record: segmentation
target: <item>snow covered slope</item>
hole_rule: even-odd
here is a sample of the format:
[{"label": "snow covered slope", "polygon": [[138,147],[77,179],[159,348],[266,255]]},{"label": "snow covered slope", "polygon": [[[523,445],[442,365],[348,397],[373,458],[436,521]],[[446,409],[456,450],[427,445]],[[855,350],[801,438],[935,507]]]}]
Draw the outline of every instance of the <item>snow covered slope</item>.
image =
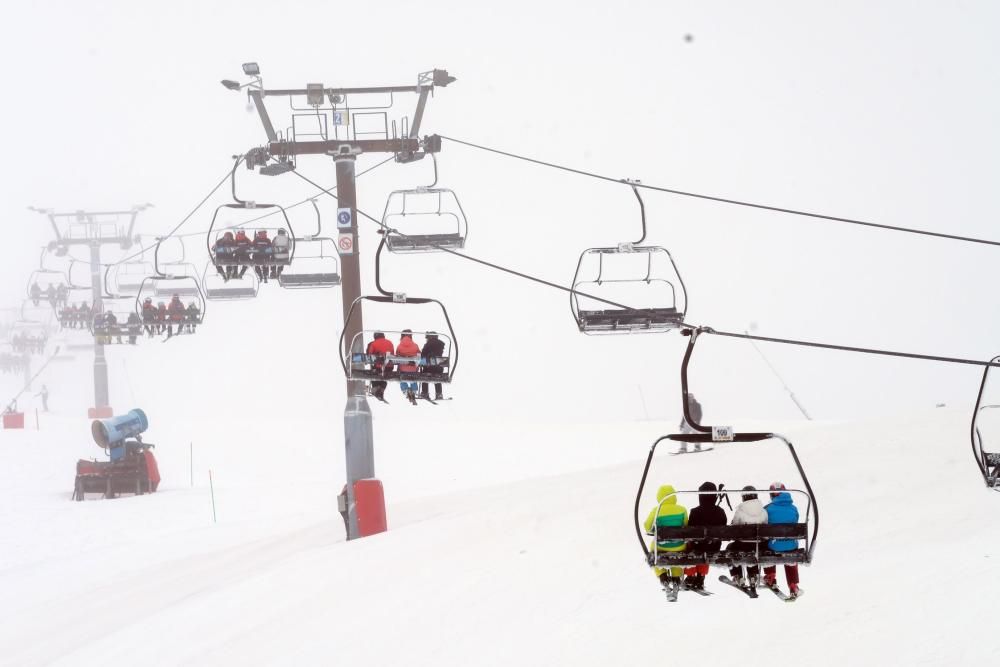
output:
[{"label": "snow covered slope", "polygon": [[[989,657],[1000,538],[993,524],[998,496],[982,488],[965,446],[965,414],[942,411],[874,424],[788,425],[819,499],[821,526],[815,564],[801,573],[807,597],[789,606],[766,594],[755,602],[715,582],[711,599],[682,594],[679,604],[667,604],[642,559],[632,525],[632,505],[644,455],[655,436],[672,425],[652,423],[548,425],[447,419],[454,403],[436,408],[376,407],[379,470],[388,492],[390,533],[346,544],[334,501],[343,474],[334,413],[327,418],[260,419],[213,432],[208,414],[198,423],[153,426],[166,479],[161,494],[136,498],[78,503],[68,501],[74,457],[95,453],[78,417],[51,417],[41,431],[5,432],[0,452],[7,500],[0,516],[0,590],[0,653],[3,664],[117,664],[141,654],[146,664],[552,664],[607,665],[655,661],[760,664],[797,660],[810,664],[960,664]],[[693,489],[706,478],[734,486],[796,480],[786,453],[777,445],[730,445],[700,456],[656,458],[650,480]],[[190,489],[183,433],[200,432],[195,448],[197,479]],[[213,460],[219,523],[213,525],[203,459]]]}]

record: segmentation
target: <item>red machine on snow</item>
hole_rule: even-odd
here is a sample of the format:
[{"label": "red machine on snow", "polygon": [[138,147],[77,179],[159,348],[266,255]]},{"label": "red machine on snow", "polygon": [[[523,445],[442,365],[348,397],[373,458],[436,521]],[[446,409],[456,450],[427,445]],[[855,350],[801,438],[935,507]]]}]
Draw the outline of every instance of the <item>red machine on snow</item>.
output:
[{"label": "red machine on snow", "polygon": [[106,498],[113,498],[121,494],[139,494],[155,492],[160,480],[157,463],[152,451],[153,445],[142,441],[141,435],[148,427],[148,419],[142,410],[136,409],[122,416],[92,421],[92,434],[96,443],[109,452],[110,461],[78,460],[73,499],[79,501],[84,500],[87,493],[100,493]]}]

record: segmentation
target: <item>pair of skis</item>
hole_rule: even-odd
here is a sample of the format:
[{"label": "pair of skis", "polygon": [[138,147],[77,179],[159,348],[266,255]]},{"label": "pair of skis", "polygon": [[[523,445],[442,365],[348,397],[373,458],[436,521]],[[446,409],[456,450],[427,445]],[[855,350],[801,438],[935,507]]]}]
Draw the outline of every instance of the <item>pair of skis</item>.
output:
[{"label": "pair of skis", "polygon": [[[740,586],[728,576],[720,575],[719,581],[736,589],[742,592],[751,598],[756,599],[758,596],[756,589],[749,586]],[[800,588],[796,595],[790,595],[783,592],[776,584],[769,586],[765,584],[763,587],[775,594],[780,599],[785,602],[794,602],[805,593]]]}]

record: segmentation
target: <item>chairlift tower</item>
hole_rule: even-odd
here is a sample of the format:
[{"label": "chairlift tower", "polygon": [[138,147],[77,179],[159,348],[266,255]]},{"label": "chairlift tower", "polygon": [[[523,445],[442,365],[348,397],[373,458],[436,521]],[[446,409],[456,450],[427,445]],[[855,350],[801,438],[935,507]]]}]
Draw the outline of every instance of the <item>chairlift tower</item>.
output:
[{"label": "chairlift tower", "polygon": [[[246,155],[246,168],[258,167],[263,175],[279,175],[294,170],[299,155],[327,155],[334,161],[337,183],[338,215],[338,251],[341,255],[343,334],[350,341],[359,340],[364,327],[361,304],[352,312],[352,305],[361,295],[360,248],[358,242],[355,163],[360,154],[394,154],[397,162],[404,163],[415,161],[441,150],[441,138],[436,135],[420,137],[419,133],[426,103],[436,87],[444,87],[456,80],[447,71],[437,69],[419,74],[415,85],[374,87],[332,88],[320,83],[311,83],[300,89],[265,89],[257,62],[243,64],[243,71],[251,80],[244,84],[230,80],[220,82],[229,90],[246,92],[262,123],[268,144],[250,149]],[[346,496],[341,496],[340,510],[345,520],[348,540],[385,530],[385,510],[380,485],[375,477],[372,415],[364,392],[364,382],[348,379],[345,415]],[[292,113],[292,123],[285,132],[276,131],[264,103],[268,97],[288,98]],[[412,118],[389,119],[387,110],[392,108],[396,95],[417,94],[417,103]],[[371,488],[370,481],[379,490],[358,502],[357,490]]]},{"label": "chairlift tower", "polygon": [[[101,268],[101,250],[106,245],[116,245],[123,250],[131,248],[134,242],[134,226],[138,214],[152,205],[145,204],[134,206],[130,210],[111,211],[89,211],[57,212],[51,209],[28,208],[46,216],[49,220],[56,237],[48,248],[60,256],[67,255],[72,247],[88,247],[91,278],[92,312],[100,312],[103,308],[103,272]],[[94,339],[94,406],[87,411],[90,418],[104,418],[113,416],[109,403],[109,389],[107,365],[103,344]]]}]

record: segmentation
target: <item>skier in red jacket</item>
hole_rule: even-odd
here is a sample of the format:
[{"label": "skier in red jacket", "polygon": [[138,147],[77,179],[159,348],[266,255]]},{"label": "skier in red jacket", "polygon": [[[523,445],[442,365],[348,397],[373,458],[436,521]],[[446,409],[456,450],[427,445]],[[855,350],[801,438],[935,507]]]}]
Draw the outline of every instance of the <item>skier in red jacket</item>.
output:
[{"label": "skier in red jacket", "polygon": [[182,333],[184,319],[186,308],[180,299],[179,294],[174,294],[167,309],[169,321],[166,328],[168,338],[173,335],[172,326],[176,322],[178,334]]},{"label": "skier in red jacket", "polygon": [[[412,331],[409,329],[404,329],[401,333],[401,338],[396,350],[396,356],[418,358],[420,355],[420,348],[412,339]],[[418,383],[415,381],[400,381],[401,389],[411,403],[416,405],[416,397],[418,389]],[[416,373],[418,369],[417,363],[411,364],[401,364],[399,369],[401,373]]]},{"label": "skier in red jacket", "polygon": [[[385,338],[384,332],[374,332],[373,339],[366,348],[366,354],[375,357],[372,366],[373,370],[383,373],[391,369],[391,363],[385,363],[385,355],[390,354],[394,354],[394,347],[391,341]],[[375,380],[370,383],[371,391],[372,395],[378,399],[384,401],[384,392],[387,386],[387,382],[382,380]]]}]

